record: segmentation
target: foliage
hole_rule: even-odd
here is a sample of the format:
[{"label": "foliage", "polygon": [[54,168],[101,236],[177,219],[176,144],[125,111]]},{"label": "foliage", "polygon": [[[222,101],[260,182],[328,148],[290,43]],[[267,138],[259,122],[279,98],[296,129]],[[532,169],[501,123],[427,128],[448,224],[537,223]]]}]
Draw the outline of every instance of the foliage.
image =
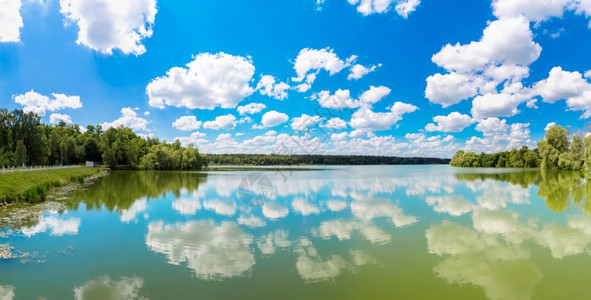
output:
[{"label": "foliage", "polygon": [[55,126],[41,124],[39,116],[19,110],[9,112],[5,109],[0,109],[0,166],[43,165],[72,164],[81,164],[86,161],[101,162],[111,168],[122,168],[134,169],[139,167],[142,157],[152,151],[150,147],[157,146],[164,148],[171,146],[178,152],[179,161],[165,164],[153,169],[166,169],[193,170],[200,169],[206,161],[200,153],[199,155],[198,149],[191,146],[187,148],[183,147],[177,142],[170,145],[153,138],[145,139],[137,135],[129,128],[122,127],[112,128],[104,131],[100,125],[96,126],[89,125],[83,133],[78,125],[68,125],[63,122]]},{"label": "foliage", "polygon": [[584,167],[591,173],[591,139],[589,136],[585,138],[580,134],[575,134],[572,138],[572,144],[569,138],[569,134],[567,130],[560,126],[553,126],[546,133],[544,138],[537,143],[538,149],[531,150],[524,146],[518,150],[514,148],[510,151],[488,154],[482,153],[479,155],[473,152],[465,152],[461,150],[455,153],[449,165],[460,167],[482,167],[513,168],[533,168],[540,167],[545,169],[579,170]]},{"label": "foliage", "polygon": [[479,167],[522,168],[535,168],[540,166],[540,160],[535,150],[532,150],[525,146],[524,146],[518,150],[514,149],[510,151],[488,154],[484,153],[478,154],[474,152],[465,152],[461,150],[455,153],[449,164],[458,167]]}]

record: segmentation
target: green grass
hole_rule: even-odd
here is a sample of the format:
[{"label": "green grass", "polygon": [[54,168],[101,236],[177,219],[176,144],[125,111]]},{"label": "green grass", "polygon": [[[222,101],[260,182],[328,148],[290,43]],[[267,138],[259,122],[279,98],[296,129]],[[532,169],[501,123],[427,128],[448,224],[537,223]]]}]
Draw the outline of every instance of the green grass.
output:
[{"label": "green grass", "polygon": [[84,178],[95,174],[101,170],[96,168],[79,167],[77,168],[61,169],[53,170],[26,172],[20,173],[15,171],[12,175],[8,170],[3,176],[0,172],[0,201],[5,202],[21,202],[21,201],[33,203],[45,200],[48,191],[53,187],[57,187],[71,182],[80,183],[84,182]]}]

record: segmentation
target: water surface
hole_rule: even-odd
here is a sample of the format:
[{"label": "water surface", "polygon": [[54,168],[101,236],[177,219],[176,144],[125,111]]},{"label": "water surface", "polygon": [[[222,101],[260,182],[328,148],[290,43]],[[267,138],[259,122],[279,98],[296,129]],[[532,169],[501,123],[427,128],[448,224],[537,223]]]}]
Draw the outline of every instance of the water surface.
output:
[{"label": "water surface", "polygon": [[217,169],[204,172],[146,172],[118,171],[68,196],[58,205],[49,205],[27,222],[7,225],[0,232],[0,252],[9,253],[12,258],[0,260],[0,299],[145,299],[245,299],[326,298],[357,299],[582,299],[590,296],[586,285],[591,267],[591,203],[587,202],[591,186],[576,172],[541,172],[537,170],[463,169],[446,166],[341,166],[304,169],[245,168]]}]

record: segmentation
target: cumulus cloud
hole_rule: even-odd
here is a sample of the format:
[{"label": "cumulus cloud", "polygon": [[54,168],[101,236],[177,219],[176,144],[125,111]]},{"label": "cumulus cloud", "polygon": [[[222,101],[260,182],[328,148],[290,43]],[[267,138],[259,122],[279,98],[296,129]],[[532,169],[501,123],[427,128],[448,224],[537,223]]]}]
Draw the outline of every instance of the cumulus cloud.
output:
[{"label": "cumulus cloud", "polygon": [[275,111],[269,111],[263,115],[261,122],[264,128],[268,127],[272,127],[280,125],[288,121],[289,118],[287,114],[282,113]]},{"label": "cumulus cloud", "polygon": [[[427,86],[424,94],[430,102],[439,104],[445,107],[455,104],[465,99],[474,97],[472,112],[474,118],[479,119],[490,117],[512,116],[519,113],[518,106],[531,98],[523,87],[520,81],[529,75],[529,65],[539,58],[542,49],[539,44],[534,42],[529,20],[522,16],[515,16],[500,19],[490,22],[484,30],[480,40],[465,44],[448,44],[432,57],[432,61],[449,72],[445,74],[435,74],[427,78]],[[528,102],[528,107],[535,108],[535,102]]]},{"label": "cumulus cloud", "polygon": [[561,17],[566,9],[571,8],[578,11],[581,9],[585,9],[584,1],[558,0],[494,0],[492,4],[494,15],[500,18],[505,17],[509,17],[524,16],[532,21],[543,21],[553,17]]},{"label": "cumulus cloud", "polygon": [[350,65],[351,61],[357,59],[354,55],[346,61],[341,60],[334,52],[332,48],[316,49],[304,48],[299,53],[294,63],[294,69],[296,72],[297,77],[292,78],[293,81],[298,82],[304,82],[305,85],[299,87],[298,90],[301,92],[307,91],[315,80],[320,71],[323,70],[327,71],[331,76],[339,72]]},{"label": "cumulus cloud", "polygon": [[226,108],[235,108],[239,102],[253,93],[254,89],[250,85],[255,69],[250,59],[239,56],[235,56],[224,53],[212,54],[206,52],[196,55],[193,61],[187,64],[186,68],[180,67],[175,67],[167,71],[166,75],[152,80],[148,85],[146,89],[149,99],[149,104],[154,107],[162,108],[166,106],[185,107],[191,109],[213,109],[217,107]]},{"label": "cumulus cloud", "polygon": [[224,115],[216,117],[214,121],[206,121],[203,125],[203,127],[207,129],[218,130],[222,129],[227,130],[231,130],[235,128],[236,126],[236,117],[231,114],[227,114],[229,115]]},{"label": "cumulus cloud", "polygon": [[350,125],[355,129],[366,132],[371,132],[391,129],[393,125],[402,119],[402,115],[416,111],[419,108],[413,105],[401,102],[395,102],[392,106],[389,112],[375,112],[367,107],[362,107],[355,112],[351,118]]},{"label": "cumulus cloud", "polygon": [[545,127],[544,131],[547,131],[554,126],[557,125],[555,122],[552,122],[548,123]]},{"label": "cumulus cloud", "polygon": [[507,124],[505,120],[501,120],[497,118],[488,118],[479,122],[476,126],[476,130],[482,132],[483,138],[472,136],[466,143],[465,150],[472,151],[479,153],[482,152],[489,153],[509,150],[520,147],[524,145],[532,147],[536,144],[530,138],[530,134],[529,123],[521,123]]},{"label": "cumulus cloud", "polygon": [[378,102],[390,94],[391,90],[387,87],[383,86],[370,86],[370,89],[365,91],[360,95],[358,100],[352,99],[349,90],[338,89],[333,95],[328,91],[323,91],[315,93],[311,96],[311,100],[317,100],[321,107],[333,109],[356,108],[364,106],[368,107]]},{"label": "cumulus cloud", "polygon": [[5,0],[0,2],[0,42],[20,42],[20,30],[23,26],[22,18],[20,12],[21,4],[22,6],[21,0]]},{"label": "cumulus cloud", "polygon": [[321,127],[324,127],[332,129],[342,129],[347,127],[347,122],[342,119],[337,117],[334,117],[326,121],[324,125],[321,125]]},{"label": "cumulus cloud", "polygon": [[587,118],[591,117],[591,83],[588,82],[588,78],[584,77],[580,72],[575,71],[573,72],[565,71],[560,67],[553,67],[549,73],[549,77],[534,84],[529,93],[533,96],[540,96],[544,102],[550,103],[554,103],[559,100],[565,100],[569,110],[578,111],[583,111],[581,118]]},{"label": "cumulus cloud", "polygon": [[243,106],[239,106],[238,105],[237,110],[241,116],[248,114],[252,115],[260,112],[266,108],[266,105],[262,103],[250,103],[248,104]]},{"label": "cumulus cloud", "polygon": [[291,126],[293,130],[298,131],[304,131],[311,126],[312,126],[318,123],[322,120],[322,118],[318,116],[310,116],[306,114],[302,114],[300,117],[296,117],[292,119],[292,121]]},{"label": "cumulus cloud", "polygon": [[111,55],[114,49],[118,49],[126,54],[140,55],[146,52],[146,47],[141,43],[144,39],[152,36],[152,29],[157,11],[156,0],[132,0],[128,1],[108,0],[60,0],[60,12],[71,22],[75,23],[79,28],[77,43],[99,52]]},{"label": "cumulus cloud", "polygon": [[50,115],[50,123],[55,124],[60,123],[58,122],[62,121],[69,124],[73,123],[72,122],[71,118],[69,115],[65,114],[62,114],[54,113]]},{"label": "cumulus cloud", "polygon": [[286,217],[288,215],[289,211],[287,208],[279,204],[272,202],[268,202],[263,205],[262,210],[263,215],[267,218],[273,220]]},{"label": "cumulus cloud", "polygon": [[415,11],[417,7],[420,3],[420,0],[348,0],[349,3],[356,6],[358,12],[366,16],[371,14],[380,13],[385,13],[391,10],[393,5],[396,12],[402,17],[407,18],[409,14]]},{"label": "cumulus cloud", "polygon": [[122,126],[130,128],[135,131],[151,131],[146,127],[149,121],[143,118],[139,117],[135,111],[131,108],[127,107],[121,109],[122,116],[118,119],[111,122],[105,122],[101,124],[104,130],[106,130],[112,127],[117,127]]},{"label": "cumulus cloud", "polygon": [[177,129],[185,131],[191,131],[199,129],[201,127],[202,123],[201,121],[197,121],[197,118],[194,116],[182,116],[172,123],[172,126]]},{"label": "cumulus cloud", "polygon": [[179,140],[180,143],[184,145],[188,145],[190,144],[197,145],[205,143],[207,143],[207,140],[205,139],[206,135],[207,134],[197,131],[193,133],[188,137],[176,137],[175,140]]},{"label": "cumulus cloud", "polygon": [[432,60],[439,66],[451,71],[458,71],[462,72],[484,70],[487,65],[492,64],[517,65],[523,65],[527,66],[538,58],[541,52],[541,47],[533,41],[533,35],[530,29],[528,20],[523,17],[517,17],[497,20],[490,23],[484,31],[480,40],[464,45],[456,44],[454,45],[448,44],[432,57]]},{"label": "cumulus cloud", "polygon": [[26,112],[32,112],[41,116],[45,116],[47,111],[55,111],[69,108],[74,109],[78,109],[82,107],[82,104],[79,96],[70,96],[63,94],[52,93],[52,98],[38,93],[32,90],[23,94],[13,96],[13,100],[18,104],[24,106],[23,111]]},{"label": "cumulus cloud", "polygon": [[291,88],[287,83],[281,82],[277,83],[274,77],[270,75],[262,75],[258,83],[256,88],[262,95],[266,95],[270,97],[274,98],[278,100],[285,100],[288,96],[287,91]]},{"label": "cumulus cloud", "polygon": [[453,112],[446,116],[434,116],[433,121],[438,124],[430,123],[426,125],[425,130],[428,131],[455,132],[460,132],[475,122],[470,116],[461,114],[457,112]]},{"label": "cumulus cloud", "polygon": [[374,65],[367,67],[360,64],[354,64],[350,69],[350,73],[347,78],[349,80],[357,80],[370,73],[376,70],[377,67],[381,66],[381,64],[377,65],[378,66]]}]

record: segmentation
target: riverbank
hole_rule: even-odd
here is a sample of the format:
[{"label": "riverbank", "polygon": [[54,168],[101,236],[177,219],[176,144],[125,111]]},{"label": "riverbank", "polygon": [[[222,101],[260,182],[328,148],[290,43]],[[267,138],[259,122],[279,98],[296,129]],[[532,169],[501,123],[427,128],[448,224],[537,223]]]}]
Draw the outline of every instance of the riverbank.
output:
[{"label": "riverbank", "polygon": [[61,187],[70,183],[82,183],[88,177],[99,174],[106,170],[102,168],[76,167],[77,168],[60,169],[18,173],[17,172],[0,175],[0,203],[28,202],[33,203],[39,202],[45,200],[49,191],[53,188],[57,187]]}]

